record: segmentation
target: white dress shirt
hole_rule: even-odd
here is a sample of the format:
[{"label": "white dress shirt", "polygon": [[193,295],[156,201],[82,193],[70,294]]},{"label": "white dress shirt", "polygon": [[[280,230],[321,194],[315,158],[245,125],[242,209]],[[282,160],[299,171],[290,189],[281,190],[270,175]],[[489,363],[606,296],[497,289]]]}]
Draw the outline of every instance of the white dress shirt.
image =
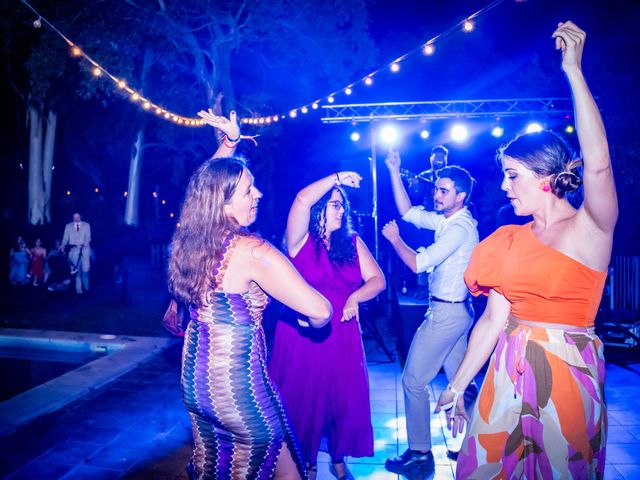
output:
[{"label": "white dress shirt", "polygon": [[433,244],[427,247],[419,247],[416,259],[417,273],[429,272],[429,287],[431,295],[447,301],[462,301],[467,297],[468,293],[463,276],[470,260],[471,254],[479,239],[477,227],[477,222],[465,206],[447,219],[441,214],[427,211],[421,206],[414,206],[401,218],[419,228],[435,230],[435,240]]}]

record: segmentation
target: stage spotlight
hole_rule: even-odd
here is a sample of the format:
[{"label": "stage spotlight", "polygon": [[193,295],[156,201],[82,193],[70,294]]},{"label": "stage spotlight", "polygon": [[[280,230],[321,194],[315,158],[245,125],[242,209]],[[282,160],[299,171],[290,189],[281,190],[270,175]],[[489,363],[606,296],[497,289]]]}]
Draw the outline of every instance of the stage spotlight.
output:
[{"label": "stage spotlight", "polygon": [[543,126],[540,124],[536,122],[532,122],[527,125],[527,126],[525,130],[525,133],[535,133],[540,132],[543,130]]},{"label": "stage spotlight", "polygon": [[359,141],[361,137],[359,133],[360,132],[355,131],[350,134],[350,139],[354,142],[355,142]]},{"label": "stage spotlight", "polygon": [[565,132],[568,134],[573,134],[575,130],[576,129],[572,126],[574,125],[567,125],[565,128]]},{"label": "stage spotlight", "polygon": [[352,89],[351,87],[347,87],[344,91],[345,94],[347,95],[351,95],[352,93]]},{"label": "stage spotlight", "polygon": [[397,131],[394,127],[390,126],[384,126],[380,131],[380,137],[383,142],[390,145],[396,142],[398,135]]},{"label": "stage spotlight", "polygon": [[364,80],[365,85],[370,86],[373,84],[373,78],[371,76],[367,76]]},{"label": "stage spotlight", "polygon": [[451,137],[454,141],[458,142],[462,142],[467,139],[468,135],[468,131],[466,127],[460,124],[455,124],[451,130]]},{"label": "stage spotlight", "polygon": [[428,130],[424,129],[420,131],[420,137],[425,140],[429,138],[430,134],[430,132]]},{"label": "stage spotlight", "polygon": [[504,128],[500,126],[494,126],[491,132],[491,135],[496,138],[499,138],[503,136],[504,132]]}]

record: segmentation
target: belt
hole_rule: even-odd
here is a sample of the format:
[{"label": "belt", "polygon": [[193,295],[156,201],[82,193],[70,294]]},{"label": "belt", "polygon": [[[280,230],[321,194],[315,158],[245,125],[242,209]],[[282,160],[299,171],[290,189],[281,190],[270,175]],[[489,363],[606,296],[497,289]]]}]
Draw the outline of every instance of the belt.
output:
[{"label": "belt", "polygon": [[457,301],[445,300],[434,296],[430,296],[430,301],[443,303],[454,304],[466,303],[468,299],[468,297],[463,300]]}]

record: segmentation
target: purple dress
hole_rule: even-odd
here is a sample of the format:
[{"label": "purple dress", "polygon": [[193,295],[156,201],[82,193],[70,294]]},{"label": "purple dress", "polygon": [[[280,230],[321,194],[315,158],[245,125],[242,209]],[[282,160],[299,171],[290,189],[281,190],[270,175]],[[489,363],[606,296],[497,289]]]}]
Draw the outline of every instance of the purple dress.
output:
[{"label": "purple dress", "polygon": [[[351,264],[333,268],[323,246],[318,256],[314,241],[310,235],[292,262],[307,282],[325,296],[333,306],[333,316],[329,324],[320,329],[300,326],[297,313],[286,309],[276,327],[274,346],[269,365],[269,371],[280,392],[295,435],[299,441],[302,457],[309,464],[316,465],[318,450],[327,451],[333,459],[338,460],[345,456],[373,456],[373,431],[371,421],[368,376],[359,323],[355,321],[341,322],[344,304],[349,296],[362,285],[362,276],[358,260]],[[355,246],[356,235],[352,238]]]}]

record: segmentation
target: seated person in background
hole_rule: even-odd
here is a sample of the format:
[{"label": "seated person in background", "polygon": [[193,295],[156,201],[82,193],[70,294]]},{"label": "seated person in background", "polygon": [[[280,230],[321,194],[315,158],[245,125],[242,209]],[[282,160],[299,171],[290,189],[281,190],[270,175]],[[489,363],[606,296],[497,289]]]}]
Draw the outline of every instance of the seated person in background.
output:
[{"label": "seated person in background", "polygon": [[53,248],[47,257],[46,262],[45,283],[47,286],[49,291],[62,291],[67,289],[70,283],[70,268],[60,240],[56,240],[54,250]]}]

